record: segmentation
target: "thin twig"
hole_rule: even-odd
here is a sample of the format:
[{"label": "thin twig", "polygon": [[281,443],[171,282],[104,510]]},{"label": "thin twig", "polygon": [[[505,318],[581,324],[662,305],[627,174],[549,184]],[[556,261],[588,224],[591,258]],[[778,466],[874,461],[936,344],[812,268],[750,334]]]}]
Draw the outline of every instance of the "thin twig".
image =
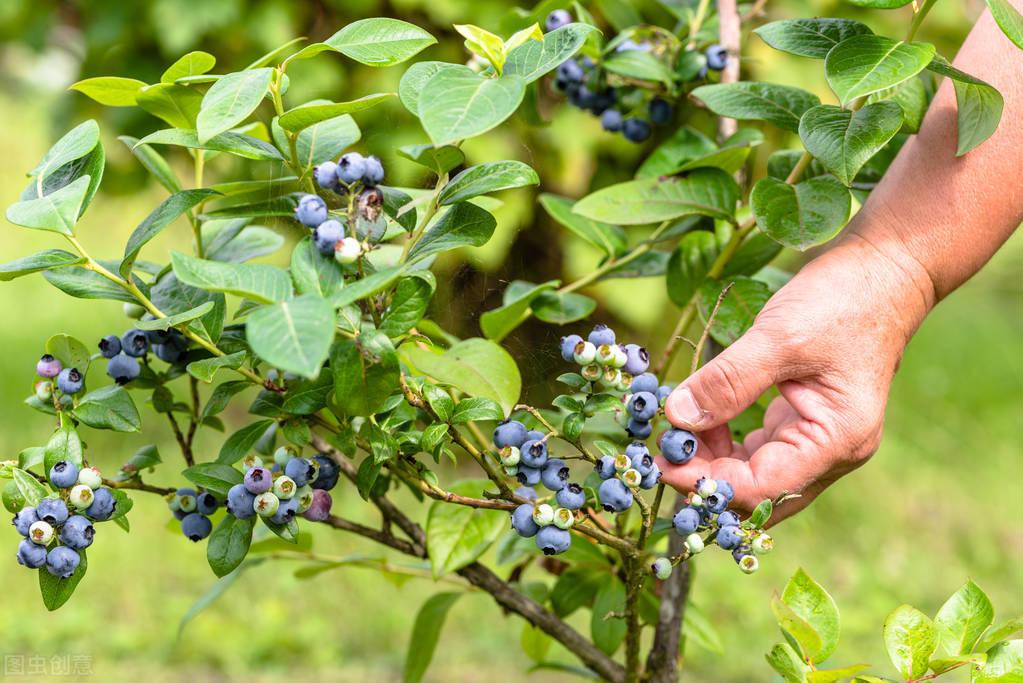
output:
[{"label": "thin twig", "polygon": [[703,349],[709,337],[716,316],[725,298],[734,285],[731,281],[722,290],[719,294],[699,340],[694,349],[690,370],[690,375],[695,374],[699,366],[699,362],[702,355]]}]

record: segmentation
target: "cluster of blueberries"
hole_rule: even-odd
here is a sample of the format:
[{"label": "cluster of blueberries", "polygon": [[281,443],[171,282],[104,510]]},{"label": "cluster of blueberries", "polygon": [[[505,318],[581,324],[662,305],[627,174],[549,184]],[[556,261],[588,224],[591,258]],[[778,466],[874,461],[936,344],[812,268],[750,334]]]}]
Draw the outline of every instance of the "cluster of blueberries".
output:
[{"label": "cluster of blueberries", "polygon": [[[758,555],[766,554],[773,549],[773,539],[761,530],[743,528],[739,515],[726,509],[735,495],[729,482],[703,477],[696,482],[695,491],[688,496],[685,506],[673,517],[673,525],[677,533],[685,538],[685,544],[689,554],[696,554],[704,550],[705,542],[698,532],[713,531],[711,536],[718,546],[725,550],[730,550],[734,559],[744,573],[754,573],[759,567]],[[657,574],[657,565],[653,569]]]},{"label": "cluster of blueberries", "polygon": [[[597,64],[588,55],[568,60],[558,67],[555,77],[555,87],[565,94],[570,104],[581,110],[589,111],[600,118],[603,128],[609,132],[621,132],[626,139],[635,143],[642,143],[651,137],[654,126],[668,125],[674,117],[674,110],[670,102],[659,96],[649,98],[626,95],[618,89],[608,86]],[[727,51],[719,45],[711,45],[705,52],[705,65],[699,73],[699,78],[705,78],[708,70],[722,71],[727,64]],[[544,23],[548,32],[574,22],[568,10],[560,9],[550,13]],[[649,51],[654,48],[650,43],[623,40],[615,46],[615,53],[634,51]],[[637,114],[634,110],[637,104],[646,101],[646,112]],[[629,114],[623,113],[623,109],[633,109]]]},{"label": "cluster of blueberries", "polygon": [[71,578],[81,563],[81,553],[93,543],[95,534],[93,522],[109,520],[115,512],[116,500],[110,489],[102,485],[102,476],[97,468],[89,467],[80,468],[70,461],[59,461],[51,467],[48,478],[58,495],[44,498],[34,507],[22,505],[15,513],[13,523],[18,533],[24,537],[18,544],[17,560],[21,565],[34,569],[46,568],[49,573],[60,578]]},{"label": "cluster of blueberries", "polygon": [[172,365],[180,363],[185,359],[188,351],[188,340],[178,329],[158,330],[144,330],[132,328],[121,336],[109,335],[99,340],[98,347],[101,355],[108,360],[107,373],[116,383],[123,385],[137,378],[140,373],[140,359],[144,359],[150,350],[161,360]]},{"label": "cluster of blueberries", "polygon": [[35,394],[40,401],[48,401],[52,399],[54,388],[60,391],[62,395],[70,397],[80,392],[84,386],[84,375],[76,368],[65,368],[60,360],[49,354],[44,354],[37,363],[36,368],[37,375],[43,379],[35,385]]},{"label": "cluster of blueberries", "polygon": [[227,512],[240,520],[258,515],[274,525],[286,525],[299,515],[311,521],[325,521],[329,516],[332,504],[332,498],[329,492],[337,485],[340,471],[336,463],[328,456],[320,454],[310,458],[298,457],[289,448],[281,447],[274,454],[274,464],[268,469],[259,456],[248,456],[243,463],[246,469],[242,483],[235,485],[229,490],[226,503]]},{"label": "cluster of blueberries", "polygon": [[209,518],[219,507],[220,502],[210,491],[197,491],[191,488],[179,488],[175,493],[168,496],[168,505],[177,520],[181,521],[181,532],[193,542],[197,542],[207,537],[211,533],[213,526]]},{"label": "cluster of blueberries", "polygon": [[374,156],[365,157],[357,152],[349,152],[340,157],[339,162],[327,161],[314,167],[314,177],[320,188],[345,196],[352,195],[359,215],[365,222],[356,220],[356,234],[346,236],[345,224],[330,216],[326,201],[316,194],[305,194],[301,196],[295,210],[295,217],[302,224],[312,229],[312,238],[317,249],[326,256],[332,256],[344,266],[353,263],[366,251],[360,239],[374,244],[382,238],[387,224],[378,220],[383,209],[384,195],[378,186],[384,179],[384,169],[379,159]]}]

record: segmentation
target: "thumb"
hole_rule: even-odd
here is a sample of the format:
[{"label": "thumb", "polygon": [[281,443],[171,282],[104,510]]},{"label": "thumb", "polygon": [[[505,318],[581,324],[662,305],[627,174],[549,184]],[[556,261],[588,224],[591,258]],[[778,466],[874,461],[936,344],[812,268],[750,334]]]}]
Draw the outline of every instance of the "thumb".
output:
[{"label": "thumb", "polygon": [[732,345],[677,387],[667,399],[665,410],[668,420],[677,427],[697,431],[705,431],[724,424],[737,416],[756,401],[758,397],[779,380],[784,365],[777,347],[768,336],[752,328]]}]

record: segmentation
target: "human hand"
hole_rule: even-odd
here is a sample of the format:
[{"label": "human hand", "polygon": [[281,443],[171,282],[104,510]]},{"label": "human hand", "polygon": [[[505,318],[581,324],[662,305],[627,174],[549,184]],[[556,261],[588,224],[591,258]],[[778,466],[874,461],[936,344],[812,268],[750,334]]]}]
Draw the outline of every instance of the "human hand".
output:
[{"label": "human hand", "polygon": [[[730,481],[736,491],[734,506],[748,512],[762,500],[786,493],[801,494],[777,507],[774,523],[804,508],[828,486],[863,463],[876,451],[881,438],[885,408],[890,385],[906,344],[934,302],[934,290],[927,272],[894,240],[870,243],[853,231],[840,245],[809,263],[769,301],[745,335],[674,390],[666,402],[666,415],[673,425],[696,432],[702,442],[695,458],[681,467],[659,459],[664,482],[680,490],[691,490],[701,475]],[[780,390],[766,411],[763,427],[750,433],[741,445],[733,441],[727,424],[774,384]]]}]

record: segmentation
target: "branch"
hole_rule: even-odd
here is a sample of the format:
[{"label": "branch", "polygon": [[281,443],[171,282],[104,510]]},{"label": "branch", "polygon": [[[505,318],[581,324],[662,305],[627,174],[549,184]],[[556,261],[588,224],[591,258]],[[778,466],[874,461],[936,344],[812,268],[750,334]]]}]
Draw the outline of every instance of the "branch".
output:
[{"label": "branch", "polygon": [[354,533],[408,555],[420,556],[421,549],[411,542],[396,537],[386,532],[371,528],[331,514],[323,523],[336,529]]},{"label": "branch", "polygon": [[[650,683],[676,683],[678,679],[679,646],[684,615],[689,588],[689,563],[681,563],[674,570],[671,576],[663,582],[660,598],[659,617],[655,631],[654,640],[646,660],[647,676],[646,680]],[[669,556],[676,556],[684,552],[684,540],[677,534],[670,534],[669,545]],[[677,493],[674,508],[677,512],[684,504],[684,497]]]},{"label": "branch", "polygon": [[[717,10],[719,18],[719,39],[721,46],[725,49],[728,56],[725,68],[721,75],[721,83],[733,83],[739,80],[740,65],[739,60],[741,41],[741,21],[738,12],[736,0],[717,0]],[[718,134],[720,139],[724,140],[735,134],[738,128],[737,120],[731,118],[719,117],[718,122]]]},{"label": "branch", "polygon": [[175,492],[176,488],[167,488],[154,486],[146,484],[139,478],[123,482],[106,479],[102,480],[103,485],[113,489],[119,489],[134,490],[166,496]]}]

